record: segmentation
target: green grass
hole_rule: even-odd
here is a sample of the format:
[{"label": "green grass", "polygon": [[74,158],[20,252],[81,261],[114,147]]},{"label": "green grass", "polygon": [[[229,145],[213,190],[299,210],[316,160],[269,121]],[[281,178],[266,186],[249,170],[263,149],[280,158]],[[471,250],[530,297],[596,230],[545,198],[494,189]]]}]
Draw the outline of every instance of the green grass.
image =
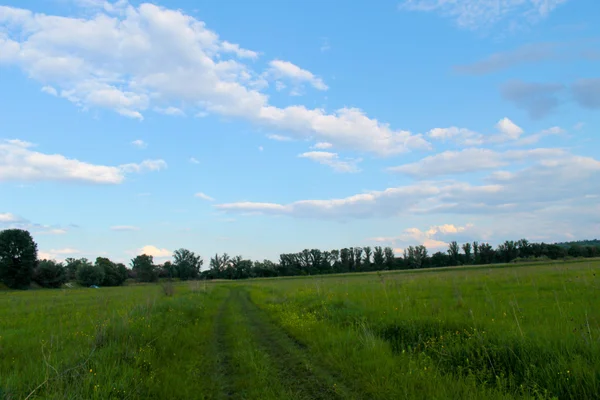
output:
[{"label": "green grass", "polygon": [[26,292],[0,291],[0,398],[153,399],[449,399],[466,398],[499,399],[525,398],[592,399],[600,394],[600,260],[583,262],[378,273],[337,275],[288,279],[265,279],[241,282],[185,283],[176,285],[174,297],[165,296],[159,285],[99,289],[41,290]]}]

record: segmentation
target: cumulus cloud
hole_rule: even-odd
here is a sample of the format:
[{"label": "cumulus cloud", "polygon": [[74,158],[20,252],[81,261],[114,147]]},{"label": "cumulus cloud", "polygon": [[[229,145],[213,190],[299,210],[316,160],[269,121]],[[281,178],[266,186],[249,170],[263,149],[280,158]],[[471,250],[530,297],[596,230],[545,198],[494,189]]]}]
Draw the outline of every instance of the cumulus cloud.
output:
[{"label": "cumulus cloud", "polygon": [[501,94],[503,98],[514,103],[518,107],[526,110],[532,119],[540,119],[552,113],[560,104],[560,100],[558,96],[564,88],[562,84],[544,83],[530,83],[517,80],[513,80],[506,83],[501,86]]},{"label": "cumulus cloud", "polygon": [[439,250],[444,251],[448,246],[448,242],[459,237],[458,234],[465,233],[473,230],[474,224],[467,224],[464,226],[458,226],[451,224],[445,224],[441,225],[432,226],[425,231],[415,227],[405,229],[401,235],[389,237],[377,237],[368,239],[370,241],[395,247],[395,252],[400,252],[408,246],[423,245],[429,250]]},{"label": "cumulus cloud", "polygon": [[337,153],[328,152],[322,151],[313,151],[300,154],[298,157],[302,158],[306,158],[318,163],[329,166],[336,172],[351,173],[359,172],[361,170],[357,167],[357,163],[361,161],[360,159],[341,160]]},{"label": "cumulus cloud", "polygon": [[176,116],[185,116],[185,112],[179,108],[171,106],[164,108],[157,107],[155,110],[160,113],[165,115]]},{"label": "cumulus cloud", "polygon": [[151,245],[146,245],[137,251],[137,254],[142,255],[149,255],[154,257],[161,258],[171,257],[172,253],[170,250],[165,249],[161,249],[155,246]]},{"label": "cumulus cloud", "polygon": [[200,192],[199,192],[195,194],[194,197],[202,199],[208,201],[214,201],[215,199],[209,196],[204,193]]},{"label": "cumulus cloud", "polygon": [[471,148],[460,151],[447,151],[431,156],[424,158],[417,162],[389,168],[388,171],[406,174],[414,177],[424,179],[446,175],[454,175],[462,173],[476,172],[503,167],[510,165],[514,166],[516,162],[527,162],[536,161],[555,160],[560,157],[569,156],[563,149],[550,149],[542,148],[527,150],[515,150],[499,152],[488,149],[475,148]]},{"label": "cumulus cloud", "polygon": [[400,5],[401,10],[428,12],[435,12],[454,20],[459,27],[467,29],[478,29],[488,27],[504,20],[511,20],[512,24],[521,23],[533,23],[545,17],[556,8],[567,0],[474,0],[404,0]]},{"label": "cumulus cloud", "polygon": [[56,260],[60,261],[71,256],[78,255],[82,253],[80,250],[73,248],[63,248],[59,249],[51,249],[47,251],[42,250],[38,252],[38,258],[41,259]]},{"label": "cumulus cloud", "polygon": [[17,140],[0,141],[0,181],[61,181],[84,182],[98,184],[118,184],[123,182],[127,173],[150,171],[156,171],[166,167],[166,163],[162,160],[146,160],[138,164],[132,163],[119,166],[112,166],[96,165],[69,158],[59,154],[46,154],[32,150],[33,144]]},{"label": "cumulus cloud", "polygon": [[279,141],[290,141],[293,139],[291,138],[286,136],[274,134],[270,134],[266,137],[272,140]]},{"label": "cumulus cloud", "polygon": [[312,146],[312,148],[322,150],[328,149],[334,146],[330,143],[326,142],[319,142]]},{"label": "cumulus cloud", "polygon": [[498,133],[485,135],[466,128],[460,128],[455,126],[444,128],[434,128],[427,132],[426,136],[433,140],[444,142],[452,141],[462,146],[476,146],[484,144],[495,144],[518,140],[524,132],[522,128],[517,125],[509,118],[505,117],[498,121],[495,126]]},{"label": "cumulus cloud", "polygon": [[278,60],[274,60],[269,63],[270,68],[268,72],[274,79],[286,79],[291,81],[296,85],[304,83],[308,83],[316,89],[323,91],[328,90],[328,86],[324,83],[322,79],[317,77],[309,71],[301,68],[294,64],[288,61]]},{"label": "cumulus cloud", "polygon": [[[439,181],[420,181],[413,184],[353,195],[348,197],[325,200],[302,200],[286,204],[254,202],[229,203],[216,205],[217,209],[230,213],[257,213],[271,215],[284,215],[302,218],[352,219],[381,217],[386,218],[403,215],[450,214],[493,215],[500,214],[533,213],[551,206],[564,205],[564,212],[574,212],[587,195],[600,194],[600,187],[596,183],[600,177],[600,161],[590,157],[583,157],[564,153],[555,158],[538,155],[538,161],[519,170],[513,171],[495,171],[486,177],[483,183],[475,184],[453,180]],[[528,153],[509,153],[511,158],[526,157]],[[548,150],[540,150],[541,154]]]},{"label": "cumulus cloud", "polygon": [[[285,132],[286,136],[330,142],[336,146],[384,155],[398,154],[413,149],[427,149],[430,145],[424,138],[369,117],[361,109],[344,107],[332,112],[321,109],[310,109],[303,105],[294,105],[281,108],[270,104],[268,96],[262,91],[266,86],[265,78],[242,60],[255,58],[253,52],[221,39],[201,21],[182,12],[146,3],[135,6],[122,2],[104,2],[92,15],[76,18],[37,14],[29,10],[0,6],[0,24],[3,32],[0,36],[0,64],[16,66],[44,86],[53,86],[59,97],[69,100],[82,109],[108,109],[130,118],[143,119],[144,113],[158,108],[162,110],[189,109],[192,115],[218,114],[228,118],[238,118],[269,129]],[[275,60],[270,66],[288,79],[297,79],[319,89],[326,89],[325,83],[311,73],[283,60]]]}]

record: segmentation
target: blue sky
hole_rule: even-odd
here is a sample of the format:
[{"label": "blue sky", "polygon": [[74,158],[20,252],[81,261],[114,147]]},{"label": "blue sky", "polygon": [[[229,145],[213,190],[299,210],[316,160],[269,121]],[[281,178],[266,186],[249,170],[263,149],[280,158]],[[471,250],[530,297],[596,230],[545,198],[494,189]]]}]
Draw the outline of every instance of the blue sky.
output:
[{"label": "blue sky", "polygon": [[143,251],[164,262],[176,248],[187,247],[206,258],[221,251],[261,260],[308,248],[334,249],[349,246],[388,245],[400,252],[408,245],[424,244],[436,252],[452,240],[497,242],[525,237],[536,242],[600,237],[600,140],[597,133],[600,122],[600,3],[594,0],[473,0],[450,2],[441,0],[325,2],[167,1],[154,2],[86,0],[0,0],[0,228],[28,228],[38,243],[41,257],[55,258],[108,256],[124,263]]}]

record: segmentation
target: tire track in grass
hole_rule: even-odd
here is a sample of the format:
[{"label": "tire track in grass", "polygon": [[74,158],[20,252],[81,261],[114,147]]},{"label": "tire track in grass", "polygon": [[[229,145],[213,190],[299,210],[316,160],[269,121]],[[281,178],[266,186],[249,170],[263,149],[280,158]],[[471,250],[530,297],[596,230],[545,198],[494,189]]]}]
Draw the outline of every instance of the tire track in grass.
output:
[{"label": "tire track in grass", "polygon": [[269,320],[267,315],[250,300],[248,292],[242,289],[237,288],[232,290],[232,298],[239,303],[258,344],[270,357],[273,364],[277,371],[277,378],[294,394],[294,398],[307,399],[359,399],[364,398],[349,389],[331,373],[320,366],[311,359],[307,353],[306,346],[291,337],[275,324]]},{"label": "tire track in grass", "polygon": [[232,299],[232,292],[229,291],[228,296],[223,300],[215,317],[214,322],[214,336],[217,358],[217,376],[222,392],[215,396],[217,398],[234,398],[234,393],[231,363],[231,356],[229,347],[226,342],[227,336],[225,320],[229,304]]}]

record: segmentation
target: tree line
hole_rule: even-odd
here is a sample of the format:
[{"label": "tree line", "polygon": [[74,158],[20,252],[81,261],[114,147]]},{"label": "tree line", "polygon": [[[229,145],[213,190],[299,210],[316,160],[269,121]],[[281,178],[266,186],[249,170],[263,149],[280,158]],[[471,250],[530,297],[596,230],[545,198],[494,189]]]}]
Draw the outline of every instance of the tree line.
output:
[{"label": "tree line", "polygon": [[526,261],[537,261],[584,257],[600,257],[600,247],[597,240],[556,244],[532,243],[525,239],[514,241],[506,241],[495,248],[488,243],[478,242],[459,244],[455,241],[449,243],[447,251],[438,251],[430,255],[428,249],[422,245],[407,247],[401,256],[396,256],[392,248],[377,246],[354,247],[325,251],[317,249],[306,249],[300,252],[281,254],[277,263],[269,260],[254,261],[238,256],[231,257],[226,253],[211,257],[208,268],[202,272],[204,261],[201,256],[187,249],[178,249],[173,254],[173,260],[157,265],[151,255],[141,254],[132,259],[128,268],[122,263],[116,263],[105,257],[97,257],[93,263],[85,258],[67,258],[64,263],[46,259],[37,260],[37,245],[28,231],[19,229],[0,230],[0,281],[10,288],[27,289],[33,282],[42,287],[57,288],[68,282],[76,282],[83,286],[118,286],[129,280],[140,282],[155,282],[161,278],[185,280],[196,279],[228,279],[232,280],[262,277],[294,276],[409,269],[434,268],[467,265],[477,265]]}]

